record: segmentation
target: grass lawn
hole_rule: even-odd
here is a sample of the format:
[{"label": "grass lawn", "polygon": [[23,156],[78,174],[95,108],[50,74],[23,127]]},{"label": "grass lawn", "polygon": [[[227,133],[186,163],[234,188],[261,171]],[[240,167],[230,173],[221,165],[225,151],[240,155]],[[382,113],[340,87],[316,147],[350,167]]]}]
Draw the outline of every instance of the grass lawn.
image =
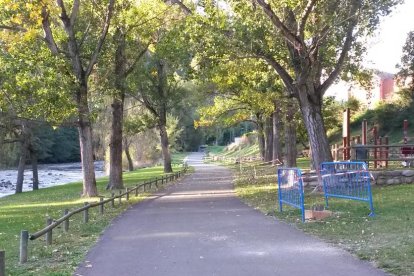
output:
[{"label": "grass lawn", "polygon": [[[373,197],[376,217],[367,217],[369,210],[367,203],[336,199],[330,199],[330,210],[334,211],[334,216],[323,221],[301,223],[299,211],[290,209],[286,207],[283,213],[278,212],[276,178],[273,183],[253,180],[248,178],[241,178],[236,181],[236,192],[246,203],[268,215],[275,216],[306,232],[317,236],[327,241],[346,249],[360,258],[371,262],[390,273],[397,275],[414,275],[414,185],[404,185],[380,187],[373,187]],[[324,204],[322,195],[306,195],[305,202],[307,209],[314,204]]]},{"label": "grass lawn", "polygon": [[[97,202],[100,198],[81,199],[80,195],[82,188],[82,183],[73,183],[65,185],[53,187],[6,197],[0,199],[0,249],[6,251],[6,275],[72,275],[73,271],[82,260],[89,248],[94,244],[101,233],[110,223],[112,219],[132,205],[144,199],[146,195],[141,194],[137,197],[131,196],[129,201],[119,205],[116,199],[115,208],[111,208],[109,203],[105,205],[105,214],[101,216],[97,208],[90,209],[89,224],[82,224],[82,213],[73,216],[70,220],[70,228],[68,233],[64,233],[62,228],[55,228],[53,232],[53,245],[47,247],[43,237],[33,241],[29,241],[29,261],[23,265],[18,265],[19,243],[20,230],[28,230],[31,234],[45,227],[46,218],[49,216],[55,219],[61,217],[64,209],[74,209],[82,206],[84,201]],[[163,167],[146,168],[124,174],[124,183],[126,187],[131,187],[146,180],[163,175]],[[100,195],[109,197],[111,192],[105,191],[107,177],[98,180],[97,184]],[[180,167],[175,167],[175,171],[179,171]],[[178,161],[181,157],[174,157]]]}]

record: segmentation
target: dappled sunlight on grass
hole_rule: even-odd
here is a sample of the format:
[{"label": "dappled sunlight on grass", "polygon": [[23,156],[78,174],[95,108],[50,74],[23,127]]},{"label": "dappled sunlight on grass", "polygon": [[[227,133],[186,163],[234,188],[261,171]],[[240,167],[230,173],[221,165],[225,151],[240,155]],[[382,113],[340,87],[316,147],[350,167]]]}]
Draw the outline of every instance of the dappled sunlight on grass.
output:
[{"label": "dappled sunlight on grass", "polygon": [[29,208],[28,209],[36,207],[36,208],[41,207],[47,207],[54,206],[67,207],[69,206],[82,204],[86,201],[90,203],[99,201],[99,198],[90,198],[86,199],[80,199],[71,201],[55,202],[42,203],[32,204],[27,204],[11,205],[5,206],[1,208],[3,210],[13,209]]}]

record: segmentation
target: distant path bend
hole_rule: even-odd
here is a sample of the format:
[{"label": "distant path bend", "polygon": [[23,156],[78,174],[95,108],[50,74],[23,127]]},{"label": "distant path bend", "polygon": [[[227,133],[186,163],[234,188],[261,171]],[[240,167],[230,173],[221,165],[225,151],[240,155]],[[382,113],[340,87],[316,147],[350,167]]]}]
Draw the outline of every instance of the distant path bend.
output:
[{"label": "distant path bend", "polygon": [[233,188],[231,171],[221,166],[202,164],[202,154],[194,153],[188,157],[188,163],[195,167],[195,172],[178,183],[157,194],[152,200],[147,200],[136,205],[117,218],[105,232],[77,270],[74,275],[119,276],[127,275],[164,276],[195,276],[214,275],[227,276],[276,275],[299,276],[304,275],[333,276],[348,276],[359,275],[363,276],[386,275],[385,273],[373,267],[368,263],[358,260],[345,251],[331,246],[271,217],[267,217],[242,203],[235,194]]}]

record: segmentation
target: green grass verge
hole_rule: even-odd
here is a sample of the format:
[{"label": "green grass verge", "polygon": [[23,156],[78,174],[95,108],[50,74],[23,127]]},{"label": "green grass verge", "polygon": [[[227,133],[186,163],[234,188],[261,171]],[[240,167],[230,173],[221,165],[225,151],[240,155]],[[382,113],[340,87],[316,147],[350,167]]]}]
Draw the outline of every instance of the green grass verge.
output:
[{"label": "green grass verge", "polygon": [[[374,206],[376,210],[376,217],[367,217],[369,211],[368,204],[353,201],[336,199],[330,200],[330,208],[335,215],[323,221],[301,223],[299,211],[288,208],[282,213],[278,212],[277,193],[277,187],[275,181],[262,182],[246,178],[239,178],[235,184],[237,194],[249,205],[260,210],[265,214],[275,216],[305,231],[346,249],[360,258],[371,262],[390,273],[397,275],[413,275],[414,269],[414,202],[413,198],[414,190],[414,185],[404,185],[381,187],[373,187],[373,194]],[[307,195],[305,200],[307,209],[314,204],[324,204],[322,195]]]},{"label": "green grass verge", "polygon": [[[137,197],[131,196],[128,202],[124,201],[120,206],[116,200],[115,208],[111,208],[110,204],[106,204],[104,215],[100,215],[98,208],[91,208],[89,214],[90,218],[88,224],[82,224],[82,213],[73,216],[70,220],[70,228],[68,234],[60,227],[53,230],[53,246],[46,246],[43,237],[29,243],[28,263],[22,265],[18,265],[19,243],[20,230],[27,230],[33,233],[45,227],[46,217],[60,218],[64,209],[75,209],[82,206],[84,201],[92,202],[100,199],[94,198],[83,199],[79,197],[83,187],[81,183],[73,183],[65,185],[53,187],[6,197],[0,199],[0,250],[6,250],[6,275],[72,275],[73,271],[83,259],[87,251],[96,241],[104,229],[110,224],[111,220],[134,204],[144,199],[148,195],[142,194]],[[124,174],[124,183],[126,187],[132,187],[141,182],[163,175],[163,167],[157,167],[141,169]],[[106,191],[107,177],[97,180],[99,194],[106,197],[110,197],[110,192]],[[185,154],[180,156],[173,156],[178,162]],[[175,170],[180,169],[175,166]]]}]

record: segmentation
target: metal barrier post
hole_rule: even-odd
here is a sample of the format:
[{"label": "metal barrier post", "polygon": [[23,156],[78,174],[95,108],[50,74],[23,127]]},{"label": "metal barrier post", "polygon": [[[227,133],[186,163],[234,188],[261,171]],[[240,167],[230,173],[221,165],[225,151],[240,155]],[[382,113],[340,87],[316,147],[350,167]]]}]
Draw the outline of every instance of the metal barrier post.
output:
[{"label": "metal barrier post", "polygon": [[301,172],[301,170],[296,168],[278,168],[278,184],[279,204],[280,212],[284,211],[283,210],[283,204],[286,204],[301,210],[301,218],[302,222],[305,222],[304,197],[303,182]]}]

